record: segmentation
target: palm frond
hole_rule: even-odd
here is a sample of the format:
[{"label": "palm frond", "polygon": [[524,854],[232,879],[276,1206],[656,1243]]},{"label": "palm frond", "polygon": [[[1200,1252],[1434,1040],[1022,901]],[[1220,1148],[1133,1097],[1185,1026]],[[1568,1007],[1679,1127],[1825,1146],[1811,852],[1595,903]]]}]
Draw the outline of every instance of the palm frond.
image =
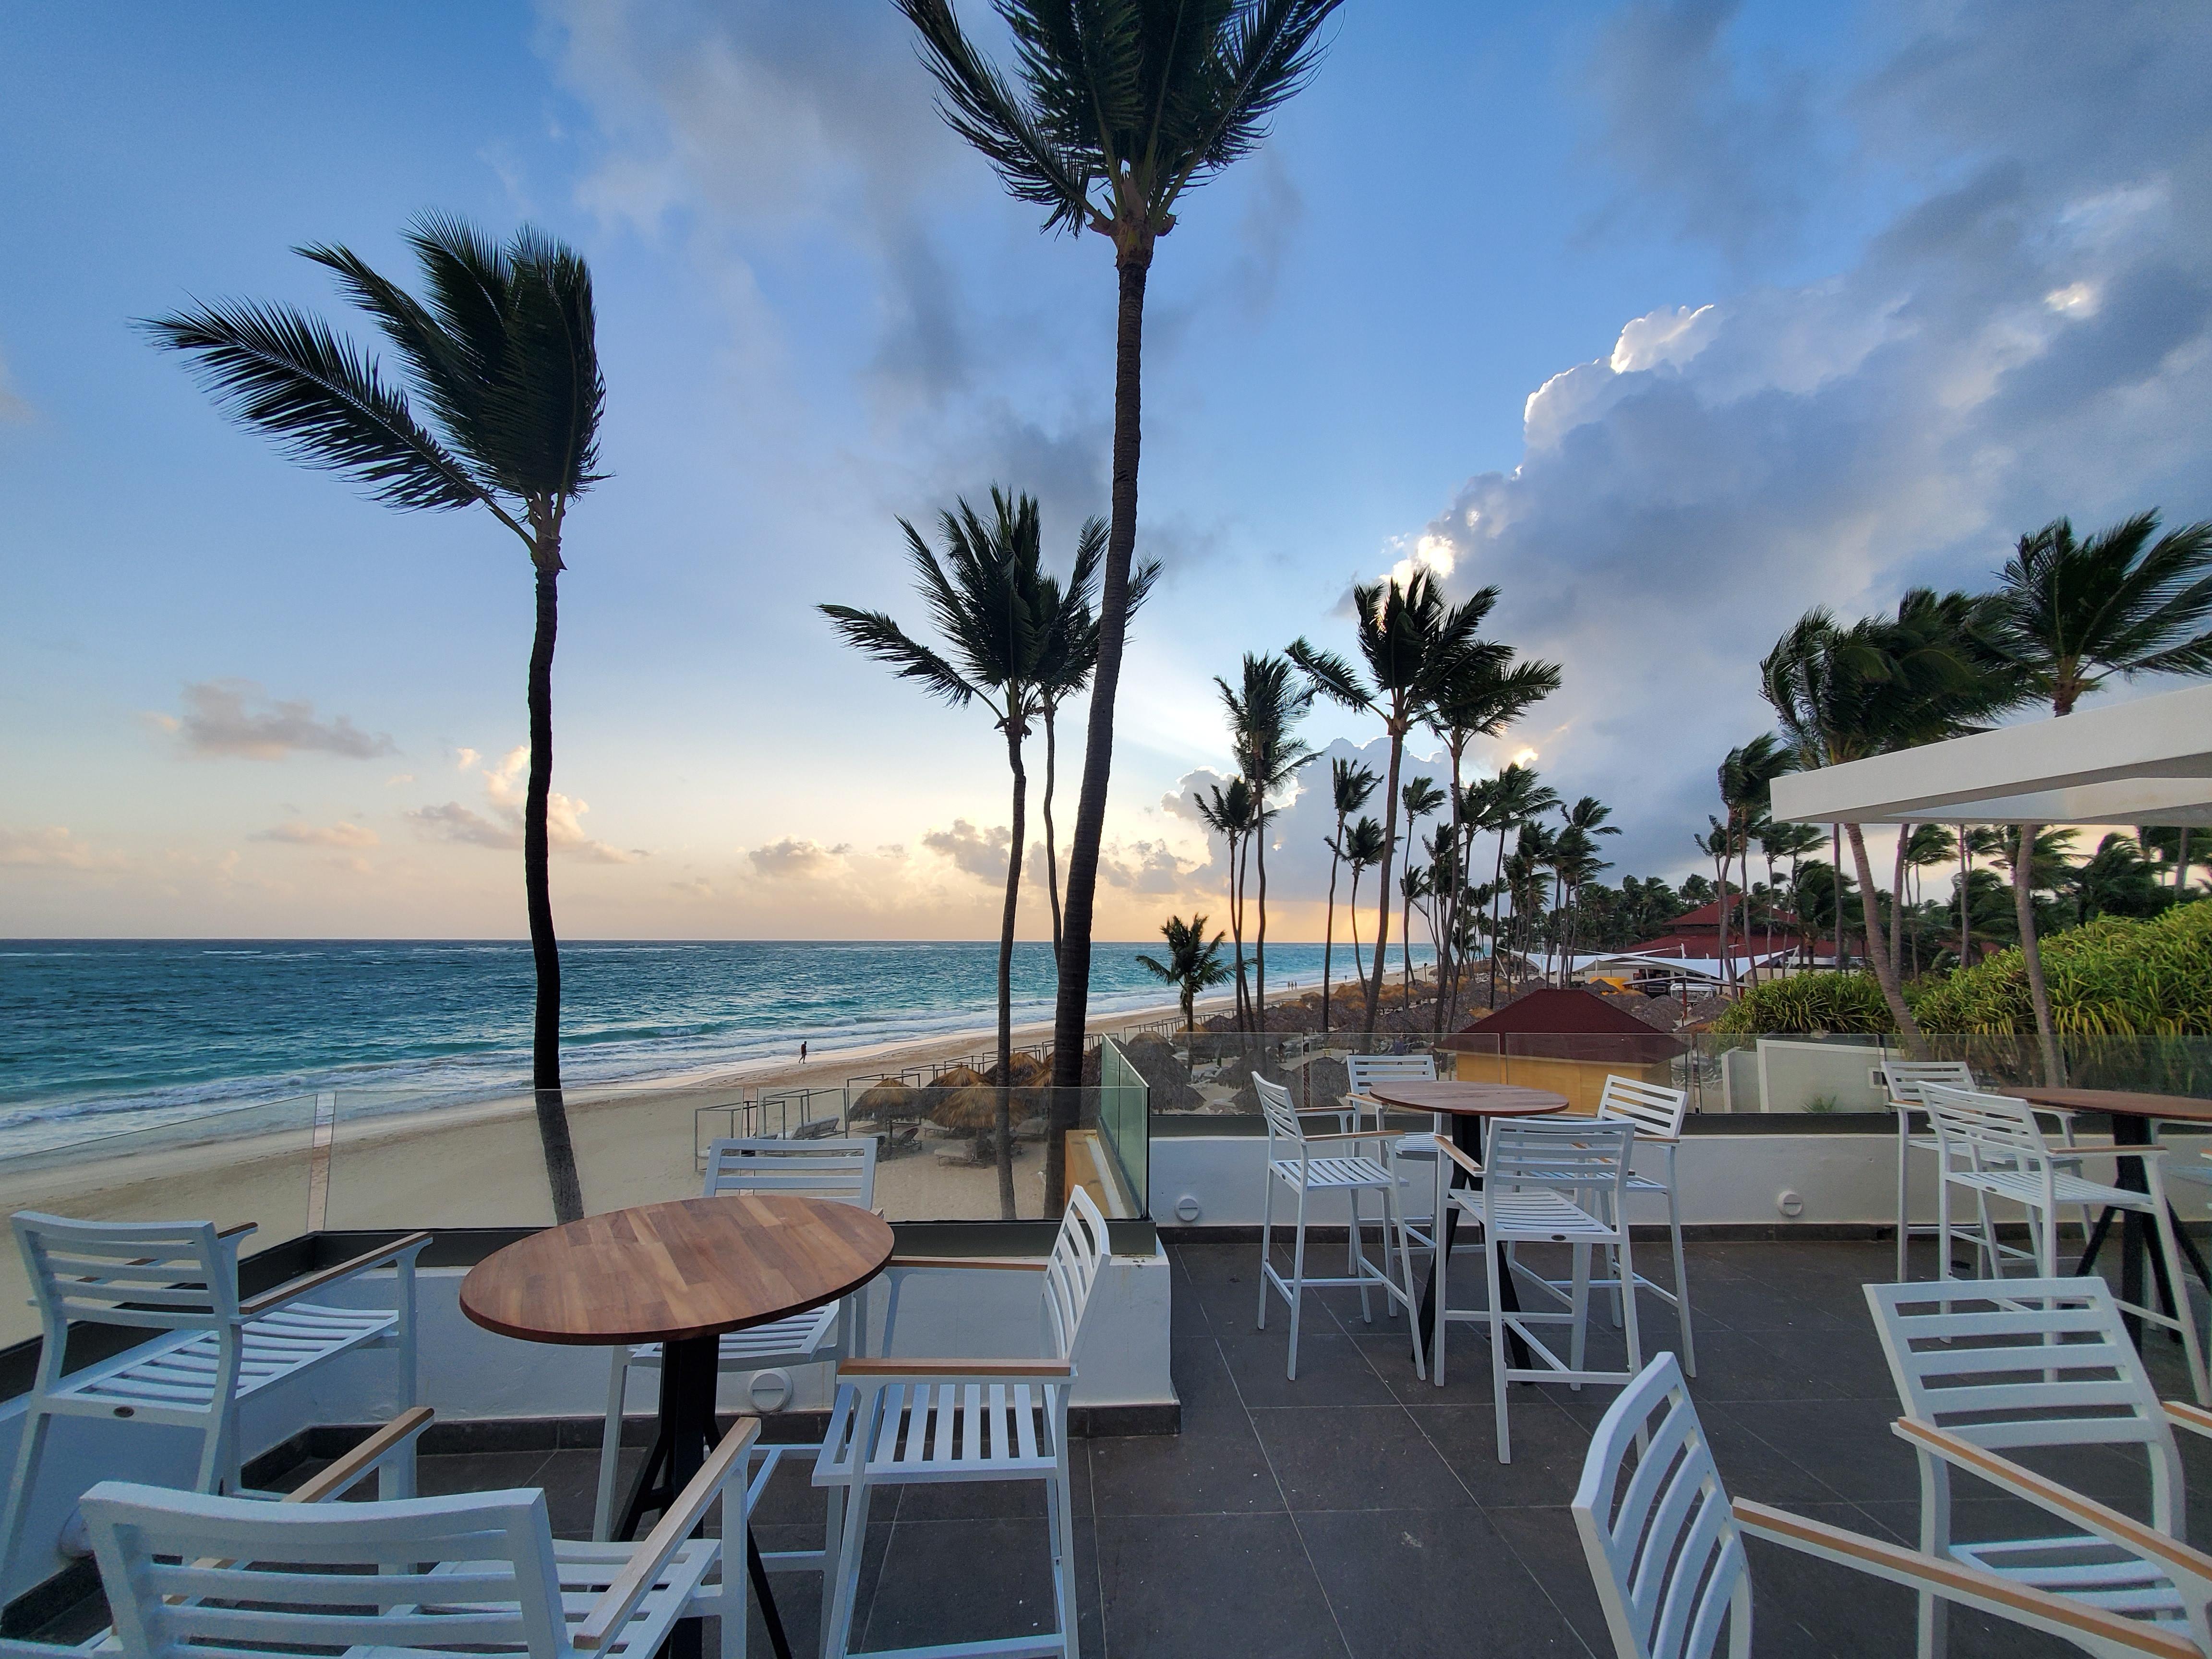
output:
[{"label": "palm frond", "polygon": [[927,692],[954,707],[963,707],[979,696],[977,690],[933,650],[909,637],[889,615],[834,604],[818,605],[848,644],[896,670],[899,678],[918,680]]},{"label": "palm frond", "polygon": [[598,480],[598,434],[606,392],[596,354],[595,309],[590,274],[585,262],[567,246],[525,228],[514,240],[510,258],[513,278],[504,358],[483,400],[477,461],[509,490],[526,498],[574,496]]},{"label": "palm frond", "polygon": [[1193,186],[1249,154],[1267,135],[1269,115],[1304,85],[1320,60],[1319,30],[1341,0],[1258,0],[1239,8],[1206,81],[1206,106],[1188,108],[1189,158],[1163,208],[1182,189]]},{"label": "palm frond", "polygon": [[1301,636],[1286,647],[1285,655],[1307,676],[1317,693],[1348,708],[1367,712],[1375,710],[1374,698],[1348,660],[1335,653],[1316,648]]}]

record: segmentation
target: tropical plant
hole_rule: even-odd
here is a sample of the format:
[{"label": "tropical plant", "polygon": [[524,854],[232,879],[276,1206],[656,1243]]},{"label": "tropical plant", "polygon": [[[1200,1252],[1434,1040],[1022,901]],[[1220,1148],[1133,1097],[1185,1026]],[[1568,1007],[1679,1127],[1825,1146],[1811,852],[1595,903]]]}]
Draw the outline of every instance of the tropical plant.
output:
[{"label": "tropical plant", "polygon": [[[1911,884],[1913,900],[1910,908],[1913,920],[1911,942],[1915,975],[1919,969],[1920,927],[1925,917],[1920,898],[1919,872],[1949,863],[1958,854],[1958,837],[1946,826],[1937,823],[1919,823],[1900,830],[1898,854],[1901,883]],[[1898,954],[1898,941],[1893,938],[1893,954]],[[1902,915],[1908,907],[1899,905],[1899,911]]]},{"label": "tropical plant", "polygon": [[400,361],[398,383],[386,380],[378,362],[317,317],[279,302],[232,301],[195,306],[142,325],[161,346],[186,354],[210,396],[234,418],[270,436],[287,458],[350,478],[375,499],[402,510],[450,511],[481,505],[521,541],[534,569],[537,618],[526,690],[530,738],[523,831],[526,901],[536,981],[531,1073],[538,1124],[556,1221],[577,1219],[584,1210],[561,1085],[561,962],[550,907],[549,810],[552,768],[550,686],[566,512],[599,479],[597,441],[605,391],[596,353],[592,286],[586,263],[568,246],[526,227],[501,246],[460,219],[426,214],[403,234],[420,267],[427,297],[419,300],[341,245],[313,245],[296,252],[337,274],[340,289],[380,329]]},{"label": "tropical plant", "polygon": [[1406,822],[1403,841],[1409,850],[1401,882],[1401,946],[1405,1006],[1409,1020],[1413,1005],[1413,971],[1411,959],[1411,929],[1413,904],[1431,892],[1417,870],[1410,850],[1417,845],[1419,822],[1446,804],[1446,793],[1431,778],[1419,776],[1407,781],[1401,788],[1400,803]]},{"label": "tropical plant", "polygon": [[1752,988],[1724,1010],[1711,1028],[1720,1034],[1873,1034],[1894,1032],[1897,1029],[1882,988],[1871,975],[1862,972],[1825,972],[1796,975]]},{"label": "tropical plant", "polygon": [[[1763,733],[1729,751],[1717,769],[1717,782],[1726,816],[1723,826],[1726,842],[1721,884],[1724,895],[1728,886],[1725,865],[1730,858],[1740,863],[1745,899],[1743,935],[1746,951],[1749,954],[1749,847],[1769,813],[1772,781],[1798,768],[1798,755],[1771,733]],[[1730,904],[1724,898],[1720,908],[1718,942],[1724,982],[1733,983],[1735,973],[1729,946]]]},{"label": "tropical plant", "polygon": [[1560,798],[1555,791],[1541,784],[1534,769],[1515,762],[1497,774],[1476,832],[1495,834],[1498,837],[1492,884],[1491,938],[1493,945],[1490,967],[1488,1006],[1497,1006],[1497,945],[1499,939],[1499,905],[1518,902],[1517,896],[1527,885],[1505,879],[1506,836],[1561,806]]},{"label": "tropical plant", "polygon": [[[2212,981],[2212,903],[2202,900],[2175,906],[2149,921],[2106,916],[2057,934],[2045,943],[2045,957],[2054,1021],[2062,1036],[2212,1036],[2212,1003],[2203,988]],[[2022,951],[2015,946],[1947,976],[1921,996],[1918,1006],[1928,1030],[1972,1035],[2034,1035],[2037,1025]]]},{"label": "tropical plant", "polygon": [[1293,665],[1284,659],[1247,653],[1243,658],[1241,684],[1235,689],[1217,677],[1216,683],[1228,715],[1239,769],[1252,793],[1259,885],[1255,939],[1254,1029],[1265,1031],[1265,956],[1267,887],[1267,862],[1270,798],[1291,787],[1298,771],[1316,757],[1313,749],[1291,735],[1292,726],[1308,713],[1314,693],[1293,680]]},{"label": "tropical plant", "polygon": [[984,156],[1015,198],[1044,209],[1047,231],[1097,232],[1114,244],[1118,288],[1109,532],[1099,607],[1100,629],[1083,773],[1067,878],[1054,1035],[1055,1121],[1048,1140],[1048,1189],[1057,1194],[1064,1180],[1063,1146],[1083,1058],[1096,887],[1112,757],[1113,725],[1125,640],[1137,520],[1144,301],[1156,240],[1174,228],[1180,198],[1258,147],[1271,114],[1303,85],[1319,61],[1321,27],[1340,0],[998,0],[997,11],[1013,37],[1019,86],[976,50],[961,28],[950,0],[897,0],[920,35],[925,61],[944,93],[939,112],[951,129]]},{"label": "tropical plant", "polygon": [[1331,977],[1334,901],[1340,866],[1343,863],[1346,820],[1362,810],[1380,781],[1376,774],[1364,764],[1340,757],[1331,762],[1332,804],[1335,818],[1335,835],[1327,842],[1331,855],[1325,939],[1322,1018],[1322,1032],[1328,1033],[1331,1012]]},{"label": "tropical plant", "polygon": [[1168,960],[1164,963],[1141,952],[1135,957],[1139,965],[1164,981],[1176,988],[1188,1034],[1195,1034],[1194,1000],[1202,990],[1224,982],[1229,975],[1218,956],[1224,935],[1218,931],[1210,943],[1204,937],[1206,916],[1196,914],[1188,923],[1173,915],[1160,928],[1167,945]]},{"label": "tropical plant", "polygon": [[[2048,700],[2054,718],[2070,714],[2079,700],[2113,678],[2164,673],[2204,675],[2212,669],[2212,521],[2196,523],[2156,537],[2158,514],[2142,513],[2079,541],[2064,517],[2020,538],[2014,557],[1999,574],[2002,621],[1997,646],[2028,696]],[[2061,1062],[2034,916],[2032,858],[2013,883],[2018,927],[2047,1084],[2062,1082]]]},{"label": "tropical plant", "polygon": [[1571,805],[1560,808],[1565,824],[1553,862],[1565,890],[1565,921],[1562,942],[1563,963],[1571,964],[1577,934],[1577,913],[1583,890],[1599,872],[1613,866],[1597,857],[1596,837],[1620,835],[1620,828],[1609,823],[1612,808],[1587,794]]},{"label": "tropical plant", "polygon": [[1015,1219],[1012,1125],[1011,970],[1026,830],[1027,778],[1022,747],[1040,710],[1054,621],[1063,593],[1042,571],[1042,526],[1036,500],[993,489],[988,520],[963,500],[939,517],[942,558],[909,520],[899,520],[915,582],[933,626],[946,641],[942,653],[914,639],[889,614],[829,603],[819,607],[846,642],[919,684],[927,694],[958,708],[980,702],[1004,737],[1012,779],[1010,840],[998,959],[997,1097],[994,1146],[1002,1217]]},{"label": "tropical plant", "polygon": [[2069,873],[2068,884],[2073,898],[2077,923],[2107,915],[2142,918],[2154,915],[2172,898],[2169,890],[2156,885],[2152,867],[2143,857],[2136,840],[2122,833],[2111,833],[2103,837],[2094,853]]},{"label": "tropical plant", "polygon": [[1373,999],[1357,932],[1358,884],[1362,872],[1383,864],[1389,842],[1383,827],[1370,816],[1361,816],[1340,843],[1342,857],[1352,875],[1348,914],[1352,937],[1353,959],[1363,992],[1371,1008]]},{"label": "tropical plant", "polygon": [[1193,799],[1200,819],[1224,840],[1235,963],[1234,1004],[1238,1026],[1244,1027],[1249,1010],[1249,991],[1243,949],[1244,878],[1249,840],[1258,829],[1256,805],[1248,781],[1242,775],[1231,777],[1225,789],[1220,785],[1209,786],[1210,799],[1194,793]]},{"label": "tropical plant", "polygon": [[2170,884],[2176,894],[2185,892],[2189,884],[2189,872],[2195,865],[2209,862],[2207,854],[2212,854],[2212,837],[2196,838],[2191,826],[2167,827],[2145,826],[2139,828],[2136,838],[2145,857],[2172,871]]}]

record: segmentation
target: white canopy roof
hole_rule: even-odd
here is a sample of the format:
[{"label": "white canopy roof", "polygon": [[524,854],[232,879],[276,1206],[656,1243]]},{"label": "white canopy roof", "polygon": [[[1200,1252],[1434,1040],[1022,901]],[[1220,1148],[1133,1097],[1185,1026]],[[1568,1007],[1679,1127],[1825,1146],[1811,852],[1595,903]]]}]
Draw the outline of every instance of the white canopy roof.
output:
[{"label": "white canopy roof", "polygon": [[1790,822],[1881,823],[1923,823],[2212,825],[2212,685],[2198,685],[2129,702],[1985,732],[1782,778],[1772,786],[1773,816]]},{"label": "white canopy roof", "polygon": [[[1723,964],[1721,958],[1703,958],[1620,952],[1571,957],[1571,971],[1577,973],[1599,972],[1608,975],[1657,973],[1718,981],[1723,979]],[[1754,960],[1761,963],[1788,959],[1795,951],[1784,950],[1761,956],[1733,957],[1735,975],[1740,978]]]}]

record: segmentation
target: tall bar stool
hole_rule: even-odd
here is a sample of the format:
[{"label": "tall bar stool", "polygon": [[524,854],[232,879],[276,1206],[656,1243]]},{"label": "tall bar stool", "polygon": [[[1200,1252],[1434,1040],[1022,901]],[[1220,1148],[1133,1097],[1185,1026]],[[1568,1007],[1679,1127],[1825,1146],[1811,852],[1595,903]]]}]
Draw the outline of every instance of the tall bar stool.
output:
[{"label": "tall bar stool", "polygon": [[[1401,1054],[1351,1054],[1346,1060],[1348,1079],[1347,1105],[1372,1115],[1379,1130],[1386,1107],[1370,1092],[1375,1085],[1395,1082],[1434,1081],[1437,1073],[1432,1052]],[[1401,1192],[1417,1178],[1425,1190],[1434,1182],[1437,1139],[1446,1133],[1443,1115],[1431,1113],[1428,1129],[1399,1134],[1390,1145],[1389,1161],[1394,1169],[1401,1162],[1409,1166],[1399,1174]],[[1431,1251],[1435,1248],[1431,1236],[1407,1223],[1410,1242]]]}]

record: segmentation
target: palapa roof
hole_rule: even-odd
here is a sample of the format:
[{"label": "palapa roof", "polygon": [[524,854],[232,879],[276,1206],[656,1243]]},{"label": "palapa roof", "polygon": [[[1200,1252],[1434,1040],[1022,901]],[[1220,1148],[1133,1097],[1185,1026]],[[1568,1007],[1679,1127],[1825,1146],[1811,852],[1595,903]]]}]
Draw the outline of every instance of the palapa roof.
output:
[{"label": "palapa roof", "polygon": [[1598,994],[1577,988],[1534,989],[1469,1024],[1444,1042],[1447,1048],[1474,1052],[1498,1052],[1600,1061],[1610,1059],[1645,1063],[1669,1059],[1684,1052],[1685,1044],[1658,1031]]}]

